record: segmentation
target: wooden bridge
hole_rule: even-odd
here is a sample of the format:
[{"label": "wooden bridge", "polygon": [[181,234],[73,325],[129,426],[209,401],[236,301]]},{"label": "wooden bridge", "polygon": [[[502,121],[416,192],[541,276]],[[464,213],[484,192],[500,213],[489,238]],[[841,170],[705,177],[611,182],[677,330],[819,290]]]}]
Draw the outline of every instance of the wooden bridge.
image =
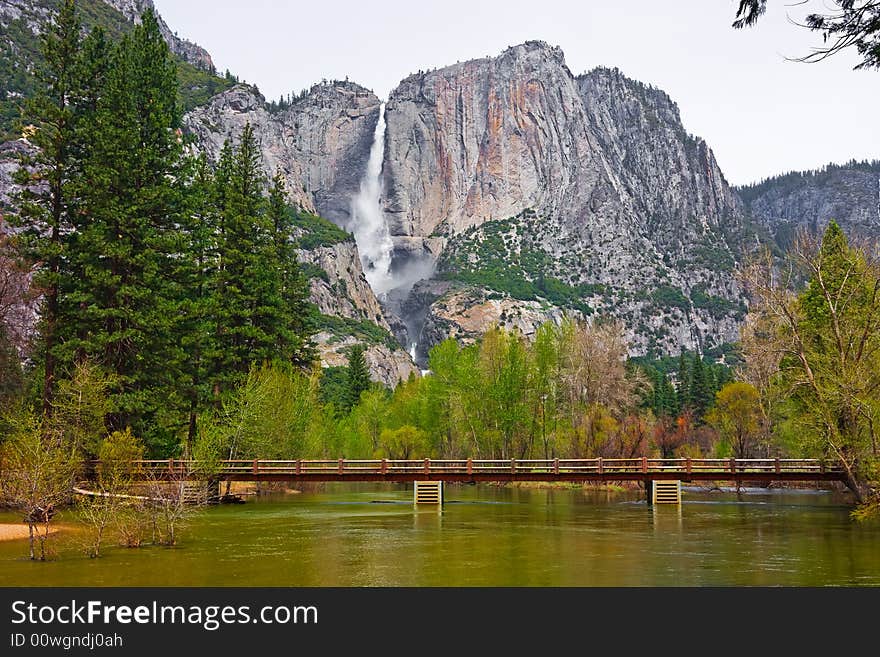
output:
[{"label": "wooden bridge", "polygon": [[662,459],[645,457],[625,459],[484,460],[480,459],[452,460],[441,459],[379,460],[229,460],[211,463],[185,460],[151,460],[139,462],[139,472],[146,478],[157,480],[197,479],[219,481],[355,482],[405,482],[428,481],[451,482],[503,482],[530,481],[534,482],[697,481],[769,482],[774,481],[847,481],[845,470],[839,462],[813,459]]}]

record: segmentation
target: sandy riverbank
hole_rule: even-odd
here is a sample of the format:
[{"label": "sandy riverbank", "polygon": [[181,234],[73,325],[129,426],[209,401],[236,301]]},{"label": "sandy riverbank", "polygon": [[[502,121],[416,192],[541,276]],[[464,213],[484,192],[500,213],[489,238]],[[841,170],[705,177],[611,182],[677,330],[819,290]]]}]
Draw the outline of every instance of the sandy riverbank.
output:
[{"label": "sandy riverbank", "polygon": [[[28,526],[23,523],[0,523],[0,541],[6,541],[26,539],[29,537],[29,533]],[[58,528],[50,528],[50,535],[56,532]]]}]

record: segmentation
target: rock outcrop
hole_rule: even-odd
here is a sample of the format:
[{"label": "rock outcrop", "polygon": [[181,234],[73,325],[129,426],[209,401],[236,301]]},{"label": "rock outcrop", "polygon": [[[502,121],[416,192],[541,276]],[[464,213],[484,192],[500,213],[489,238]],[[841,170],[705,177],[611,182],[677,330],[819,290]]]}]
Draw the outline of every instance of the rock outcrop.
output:
[{"label": "rock outcrop", "polygon": [[768,179],[758,184],[737,189],[752,219],[766,229],[781,248],[786,248],[799,229],[819,234],[831,219],[835,220],[850,237],[874,239],[880,238],[880,161],[867,162],[851,162],[841,165],[830,165],[819,171],[794,172]]},{"label": "rock outcrop", "polygon": [[[226,140],[238,141],[245,125],[250,124],[260,145],[264,170],[271,175],[275,170],[283,173],[291,202],[343,226],[350,225],[351,200],[358,190],[367,165],[373,134],[379,118],[380,101],[373,93],[351,82],[336,81],[314,85],[308,92],[293,99],[289,107],[274,111],[252,87],[240,85],[216,96],[207,104],[188,113],[184,120],[187,131],[195,137],[195,146],[213,160],[217,159]],[[345,365],[347,349],[357,341],[365,342],[367,360],[373,379],[392,387],[416,370],[408,354],[395,343],[384,310],[366,280],[356,244],[352,238],[301,250],[299,259],[317,273],[310,280],[311,299],[331,330],[321,330],[315,337],[324,366]]]},{"label": "rock outcrop", "polygon": [[207,105],[195,109],[185,117],[185,124],[189,132],[195,135],[197,146],[216,160],[226,139],[237,140],[246,124],[251,125],[261,146],[264,169],[271,174],[280,169],[284,174],[292,201],[343,226],[348,224],[352,196],[356,194],[367,163],[374,130],[379,117],[380,100],[371,92],[351,82],[333,82],[314,85],[308,93],[295,99],[289,108],[272,113],[262,97],[248,85],[239,85],[214,97]]},{"label": "rock outcrop", "polygon": [[146,10],[151,9],[156,13],[160,30],[171,51],[185,61],[201,69],[213,72],[215,68],[210,54],[201,46],[180,37],[168,27],[166,23],[156,10],[152,0],[102,0],[107,4],[117,10],[128,20],[133,23],[139,23],[142,15]]},{"label": "rock outcrop", "polygon": [[[742,314],[742,294],[732,277],[742,224],[742,208],[720,171],[709,147],[683,129],[677,107],[664,93],[628,79],[617,71],[599,69],[575,78],[566,66],[561,50],[541,42],[528,42],[491,57],[407,77],[388,99],[384,205],[397,241],[431,240],[444,239],[438,263],[440,276],[518,299],[555,307],[606,313],[637,322],[634,353],[700,348],[736,338],[737,317]],[[427,316],[452,321],[448,309],[464,306],[442,298],[443,312],[428,309]]]},{"label": "rock outcrop", "polygon": [[[734,275],[744,249],[766,234],[784,247],[798,228],[818,230],[833,217],[851,234],[880,237],[880,164],[857,163],[806,174],[788,174],[739,191],[729,187],[707,143],[684,130],[677,105],[662,91],[630,79],[615,69],[600,68],[575,77],[566,65],[561,49],[535,40],[507,49],[500,55],[407,76],[387,100],[382,202],[394,243],[392,272],[401,285],[379,301],[366,281],[356,243],[343,233],[299,251],[310,278],[311,298],[322,316],[317,341],[325,366],[345,365],[347,348],[358,341],[368,345],[367,358],[374,379],[392,386],[416,370],[408,354],[398,346],[417,343],[418,362],[424,364],[430,347],[449,336],[471,342],[494,323],[531,333],[544,321],[558,321],[565,314],[618,317],[627,325],[633,354],[678,352],[681,348],[702,349],[735,339],[747,305]],[[292,204],[351,230],[351,204],[365,173],[381,104],[373,92],[346,80],[323,82],[282,104],[270,104],[252,87],[240,84],[205,101],[201,95],[183,121],[196,149],[216,161],[226,139],[236,141],[247,123],[255,129],[266,173],[283,172]],[[0,0],[0,27],[38,31],[48,15],[45,3],[34,0]],[[111,15],[119,34],[153,4],[152,0],[82,0]],[[0,145],[0,208],[12,202],[14,160],[30,145],[20,139]],[[203,49],[176,36],[160,17],[160,27],[173,52],[194,66],[213,72],[212,58]],[[34,90],[11,82],[0,88],[0,111]],[[4,53],[15,68],[32,66],[26,44],[15,42]]]},{"label": "rock outcrop", "polygon": [[390,330],[382,309],[376,297],[365,278],[356,244],[352,239],[344,242],[298,251],[299,260],[321,270],[325,276],[317,276],[310,279],[311,300],[322,314],[369,321],[386,330]]}]

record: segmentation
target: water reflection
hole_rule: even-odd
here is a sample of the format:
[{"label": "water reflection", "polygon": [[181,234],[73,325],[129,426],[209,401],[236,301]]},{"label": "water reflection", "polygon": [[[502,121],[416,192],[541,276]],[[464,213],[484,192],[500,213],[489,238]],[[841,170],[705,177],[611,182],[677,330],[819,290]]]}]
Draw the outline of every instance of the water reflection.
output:
[{"label": "water reflection", "polygon": [[[74,532],[66,531],[59,540],[60,559],[50,564],[32,564],[22,559],[26,546],[20,542],[0,543],[0,585],[51,586],[69,585],[298,586],[422,586],[515,585],[526,586],[663,585],[880,585],[880,523],[858,524],[849,519],[849,507],[829,493],[751,490],[737,498],[735,492],[684,490],[684,504],[650,507],[639,492],[612,492],[575,489],[532,490],[485,486],[446,486],[443,510],[413,508],[411,487],[390,485],[333,485],[317,491],[206,510],[190,521],[179,548],[109,549],[105,558],[91,561],[81,554]],[[14,521],[12,514],[0,514],[0,522]]]}]

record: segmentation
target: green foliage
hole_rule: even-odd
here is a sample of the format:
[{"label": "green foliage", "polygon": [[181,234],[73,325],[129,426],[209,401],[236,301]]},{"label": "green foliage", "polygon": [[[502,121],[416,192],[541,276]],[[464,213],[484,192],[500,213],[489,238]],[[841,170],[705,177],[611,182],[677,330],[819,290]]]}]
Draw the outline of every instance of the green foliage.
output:
[{"label": "green foliage", "polygon": [[110,393],[113,386],[113,379],[99,367],[88,361],[75,363],[70,378],[59,381],[57,394],[53,401],[53,411],[51,416],[46,422],[57,434],[63,437],[63,441],[74,454],[90,458],[94,458],[99,455],[99,449],[106,436],[105,418],[112,408]]},{"label": "green foliage", "polygon": [[322,402],[326,405],[330,405],[336,409],[343,409],[345,406],[345,400],[347,392],[347,367],[343,366],[329,367],[323,368],[320,381],[320,397]]},{"label": "green foliage", "polygon": [[31,141],[39,149],[16,173],[23,188],[15,219],[20,258],[35,267],[35,281],[44,295],[33,371],[44,375],[33,387],[41,393],[43,415],[62,425],[71,450],[93,455],[104,433],[131,430],[143,437],[154,455],[176,454],[185,432],[189,451],[202,412],[220,406],[223,396],[245,380],[252,366],[273,361],[308,369],[314,358],[308,285],[297,260],[294,239],[297,231],[288,207],[282,177],[276,176],[267,199],[258,146],[248,126],[239,145],[225,147],[216,171],[187,153],[182,135],[178,69],[151,10],[144,13],[139,25],[116,31],[94,28],[83,38],[81,17],[71,0],[65,0],[51,27],[41,38],[41,65],[34,74],[40,89],[26,105]]},{"label": "green foliage", "polygon": [[348,411],[355,407],[359,402],[362,394],[370,388],[369,370],[364,356],[365,350],[362,345],[356,344],[350,348],[348,356],[348,365],[346,369],[346,383],[345,394],[343,400],[344,405],[343,410]]},{"label": "green foliage", "polygon": [[707,371],[704,365],[702,357],[698,355],[694,358],[690,374],[689,399],[690,403],[698,422],[702,421],[713,402],[713,393],[714,383],[712,379],[711,371]]},{"label": "green foliage", "polygon": [[[707,412],[712,408],[716,394],[732,377],[731,360],[738,362],[732,355],[736,349],[731,345],[713,350],[707,350],[705,356],[701,357],[695,353],[683,351],[678,358],[669,356],[656,359],[640,357],[630,359],[631,367],[641,369],[650,380],[652,385],[651,394],[643,397],[643,406],[651,408],[655,416],[674,418],[683,413],[689,413],[696,424],[701,425]],[[726,362],[712,362],[719,357],[724,357]]]},{"label": "green foliage", "polygon": [[316,358],[315,349],[309,338],[313,327],[308,280],[304,274],[298,259],[294,242],[294,224],[286,201],[287,193],[283,176],[280,170],[274,175],[267,202],[267,217],[271,225],[273,248],[272,259],[262,265],[267,268],[277,268],[278,279],[274,281],[276,288],[272,293],[277,314],[275,334],[275,346],[276,356],[299,367],[308,367]]},{"label": "green foliage", "polygon": [[178,60],[177,65],[178,88],[180,101],[184,110],[188,111],[208,103],[212,97],[229,89],[236,83],[229,78],[221,77],[197,67],[183,60]]},{"label": "green foliage", "polygon": [[529,223],[536,217],[532,211],[526,211],[519,216],[504,220],[489,221],[453,238],[445,251],[439,266],[440,277],[498,291],[520,300],[531,300],[542,298],[560,307],[576,309],[590,315],[594,311],[587,301],[588,297],[606,295],[607,289],[602,285],[585,283],[572,285],[562,280],[562,270],[557,275],[558,263],[537,244],[532,242],[533,226]]},{"label": "green foliage", "polygon": [[383,447],[383,454],[388,458],[406,460],[413,458],[417,458],[430,453],[430,449],[428,445],[427,434],[418,428],[408,425],[393,429],[382,429],[380,440]]},{"label": "green foliage", "polygon": [[[99,59],[85,64],[106,74],[97,76],[94,107],[81,107],[77,135],[82,141],[82,160],[68,191],[78,207],[72,221],[77,232],[67,260],[73,267],[61,297],[63,312],[63,345],[58,352],[60,362],[70,362],[81,354],[102,364],[113,376],[112,408],[107,418],[110,430],[123,430],[130,425],[156,443],[169,438],[160,435],[175,428],[160,426],[160,409],[181,403],[173,394],[184,357],[173,337],[177,332],[177,281],[167,275],[174,270],[183,194],[183,149],[176,133],[182,113],[177,101],[176,67],[153,14],[146,11],[141,24],[125,35],[109,54],[95,50]],[[89,308],[87,313],[76,312],[75,308]]]},{"label": "green foliage", "polygon": [[308,280],[314,279],[316,278],[328,283],[330,282],[329,274],[321,267],[309,262],[301,262],[299,266],[303,276]]},{"label": "green foliage", "polygon": [[116,431],[103,439],[97,451],[97,456],[99,463],[97,468],[98,484],[102,490],[112,494],[119,493],[127,489],[137,476],[139,467],[138,461],[145,459],[145,448],[142,442],[132,434],[130,427],[123,432]]},{"label": "green foliage", "polygon": [[17,351],[8,338],[7,330],[2,321],[0,321],[0,408],[9,408],[21,396],[24,384],[24,378],[19,355]]},{"label": "green foliage", "polygon": [[[792,257],[792,264],[798,271],[797,281],[806,278],[807,284],[797,295],[778,289],[768,275],[752,277],[760,296],[752,311],[751,324],[762,328],[751,336],[749,371],[763,373],[763,378],[754,377],[762,386],[762,407],[771,409],[772,434],[778,442],[804,455],[832,457],[841,461],[847,472],[849,486],[861,503],[877,505],[880,485],[876,479],[878,434],[880,414],[880,333],[877,329],[877,318],[880,314],[880,268],[875,255],[851,247],[839,226],[832,220],[818,246],[802,245]],[[765,353],[778,353],[778,360],[765,364]]]},{"label": "green foliage", "polygon": [[[44,57],[40,45],[40,37],[35,33],[24,16],[0,25],[0,138],[6,139],[18,137],[21,112],[24,101],[35,96],[41,88],[41,83],[33,74],[44,65]],[[187,111],[205,103],[214,95],[232,87],[238,81],[231,76],[221,77],[193,66],[179,58],[175,58],[178,67],[179,81],[179,92],[182,105]],[[91,32],[99,26],[110,40],[117,41],[136,27],[121,13],[103,0],[77,0],[76,9],[83,28],[87,32]],[[54,11],[64,4],[61,0],[32,0],[36,8],[46,8]]]},{"label": "green foliage", "polygon": [[297,231],[296,246],[301,249],[310,250],[321,247],[332,246],[338,243],[353,241],[353,235],[344,230],[328,220],[302,210],[290,207],[287,211],[291,216],[291,220]]},{"label": "green foliage", "polygon": [[782,197],[807,187],[824,187],[831,184],[836,174],[842,171],[851,170],[861,171],[880,175],[880,160],[851,160],[842,164],[830,164],[819,169],[786,173],[764,179],[757,183],[737,188],[738,195],[748,204],[763,196],[771,190]]},{"label": "green foliage", "polygon": [[759,393],[752,385],[742,382],[734,382],[726,385],[717,393],[714,408],[707,414],[707,421],[718,430],[720,438],[730,446],[734,457],[742,459],[753,458],[756,438],[760,428],[762,418]]},{"label": "green foliage", "polygon": [[279,360],[304,367],[316,357],[309,337],[313,331],[311,311],[307,301],[308,287],[297,259],[293,242],[294,224],[285,201],[286,192],[280,174],[275,175],[268,199],[263,196],[264,180],[258,146],[251,127],[246,125],[238,145],[225,144],[210,191],[214,210],[209,218],[216,228],[207,254],[209,268],[206,285],[211,342],[207,352],[207,377],[214,392],[234,389],[253,364]]},{"label": "green foliage", "polygon": [[194,456],[207,461],[229,459],[280,458],[292,459],[304,456],[309,450],[310,429],[317,406],[317,378],[287,367],[262,366],[251,370],[243,384],[228,396],[213,417],[202,419],[194,449]]},{"label": "green foliage", "polygon": [[31,559],[45,560],[51,555],[46,546],[50,537],[50,525],[55,510],[69,499],[73,482],[82,465],[77,455],[71,452],[56,432],[47,431],[42,417],[25,409],[9,418],[11,429],[0,454],[4,474],[0,479],[0,496],[6,505],[18,511],[30,529],[29,553]]},{"label": "green foliage", "polygon": [[[561,327],[549,323],[540,328],[534,342],[526,341],[521,334],[496,328],[488,331],[478,344],[463,347],[451,338],[432,348],[429,357],[430,376],[414,377],[398,386],[391,395],[375,388],[362,393],[345,424],[352,436],[347,445],[362,454],[418,457],[424,455],[440,457],[525,458],[614,454],[624,442],[625,415],[634,409],[636,388],[641,382],[639,372],[628,372],[623,363],[624,344],[618,334],[620,327],[614,324],[592,327],[566,320]],[[328,382],[339,375],[324,375]]]},{"label": "green foliage", "polygon": [[351,336],[368,344],[383,345],[392,350],[399,349],[400,345],[395,337],[385,329],[368,320],[358,320],[346,317],[326,315],[320,314],[315,319],[315,330],[319,332],[328,332],[340,339]]},{"label": "green foliage", "polygon": [[684,294],[681,289],[668,286],[659,286],[652,291],[650,296],[653,302],[662,307],[669,308],[676,308],[686,311],[690,309],[690,304],[687,298]]},{"label": "green foliage", "polygon": [[725,298],[708,294],[704,285],[697,285],[691,291],[690,298],[695,308],[708,310],[711,315],[716,319],[720,319],[731,314],[735,314],[739,318],[744,317],[746,310],[744,303],[736,304]]},{"label": "green foliage", "polygon": [[[855,0],[837,0],[821,8],[821,12],[808,14],[802,22],[794,22],[822,35],[822,46],[814,48],[809,54],[799,60],[811,63],[821,61],[832,55],[853,48],[862,60],[854,69],[880,68],[880,6],[875,2],[855,2]],[[739,0],[734,28],[742,28],[754,25],[766,11],[767,0]]]}]

